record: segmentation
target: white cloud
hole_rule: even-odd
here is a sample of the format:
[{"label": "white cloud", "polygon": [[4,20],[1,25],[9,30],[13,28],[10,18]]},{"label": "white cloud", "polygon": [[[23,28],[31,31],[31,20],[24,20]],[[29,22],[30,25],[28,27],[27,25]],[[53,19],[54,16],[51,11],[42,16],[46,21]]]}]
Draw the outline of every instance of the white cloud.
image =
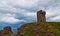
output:
[{"label": "white cloud", "polygon": [[13,14],[8,14],[10,13],[6,14],[0,14],[0,21],[5,22],[10,22],[11,23],[18,22],[20,20],[13,18],[16,16]]},{"label": "white cloud", "polygon": [[[55,18],[58,19],[58,18],[55,17],[54,18],[52,18],[52,16],[56,16],[60,14],[60,2],[58,2],[59,0],[2,0],[2,1],[0,1],[0,10],[3,10],[3,11],[9,11],[9,12],[12,12],[10,14],[7,14],[9,16],[10,19],[13,19],[13,20],[16,19],[17,20],[15,17],[16,17],[16,14],[14,14],[15,13],[21,14],[24,15],[24,17],[31,17],[36,19],[36,11],[37,11],[41,9],[45,10],[47,14],[46,14],[47,19],[49,17],[50,17],[48,20],[50,20],[50,18],[52,19],[55,19]],[[33,10],[36,9],[36,11],[33,12],[31,10]],[[10,15],[13,12],[14,16],[13,15]],[[21,17],[20,15],[19,17]],[[53,20],[51,20],[52,22]],[[14,6],[17,6],[17,7]],[[5,15],[6,16],[5,14],[3,16]],[[13,18],[10,18],[13,17]],[[4,12],[2,14],[3,14]],[[18,8],[17,8],[18,7]],[[7,12],[6,12],[7,13]],[[7,17],[8,18],[8,17]],[[11,20],[10,20],[11,21]]]},{"label": "white cloud", "polygon": [[22,7],[25,7],[28,8],[26,7],[30,8],[37,5],[34,5],[40,0],[10,0],[8,1],[14,5],[18,5]]},{"label": "white cloud", "polygon": [[0,14],[0,21],[3,22],[15,23],[20,22],[28,22],[25,20],[21,20],[14,18],[16,17],[15,14]]},{"label": "white cloud", "polygon": [[60,15],[57,16],[49,18],[50,19],[46,21],[50,22],[48,21],[53,22],[60,22]]},{"label": "white cloud", "polygon": [[59,20],[60,20],[60,15],[58,16],[57,16],[51,19],[54,20],[56,20],[54,21]]},{"label": "white cloud", "polygon": [[23,7],[24,7],[28,8],[26,7],[30,8],[37,5],[37,2],[40,0],[4,0],[0,2],[0,6],[1,5],[0,7],[7,7],[16,6],[17,5]]},{"label": "white cloud", "polygon": [[1,19],[3,23],[4,22],[8,22],[13,23],[19,22],[19,20],[12,17],[5,17]]},{"label": "white cloud", "polygon": [[13,12],[17,12],[17,9],[12,7],[0,7],[0,10],[3,10]]},{"label": "white cloud", "polygon": [[56,1],[60,1],[58,0],[53,0],[51,3],[51,4],[52,5],[46,4],[48,5],[47,8],[48,9],[45,9],[47,13],[46,15],[48,19],[47,20],[51,22],[51,21],[55,22],[55,21],[59,22],[58,18],[59,20],[60,10],[60,3]]},{"label": "white cloud", "polygon": [[24,13],[23,12],[24,16],[30,17],[33,18],[31,17],[36,18],[36,14],[37,16],[36,12],[26,12],[28,13]]},{"label": "white cloud", "polygon": [[13,17],[3,17],[3,19],[2,17],[0,21],[5,22],[13,23],[22,22],[28,22],[24,20],[20,20]]}]

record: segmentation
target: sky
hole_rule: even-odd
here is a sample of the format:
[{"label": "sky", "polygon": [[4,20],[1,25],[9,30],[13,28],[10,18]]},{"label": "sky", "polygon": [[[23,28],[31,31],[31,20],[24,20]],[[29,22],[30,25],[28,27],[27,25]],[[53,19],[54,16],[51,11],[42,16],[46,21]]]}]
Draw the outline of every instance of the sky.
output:
[{"label": "sky", "polygon": [[35,22],[37,21],[37,11],[42,10],[46,11],[46,21],[49,22],[60,22],[60,0],[0,0],[0,29],[3,29],[3,27],[8,26],[10,26],[15,29],[26,23]]}]

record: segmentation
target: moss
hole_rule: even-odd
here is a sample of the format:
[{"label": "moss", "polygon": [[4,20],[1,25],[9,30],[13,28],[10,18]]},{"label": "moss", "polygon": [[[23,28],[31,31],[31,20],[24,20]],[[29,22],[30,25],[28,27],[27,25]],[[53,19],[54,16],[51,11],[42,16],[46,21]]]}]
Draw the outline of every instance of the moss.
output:
[{"label": "moss", "polygon": [[15,35],[10,33],[8,34],[3,34],[3,36],[13,36]]},{"label": "moss", "polygon": [[[56,34],[60,34],[60,22],[34,22],[34,23],[28,23],[24,25],[21,28],[25,28],[23,29],[24,31],[23,32],[25,32],[25,34],[26,36],[34,36],[35,34],[33,31],[34,28],[39,27],[39,28],[44,28],[45,27],[47,28],[47,32],[52,32]],[[27,29],[25,27],[28,27]],[[25,29],[25,30],[24,29]]]}]

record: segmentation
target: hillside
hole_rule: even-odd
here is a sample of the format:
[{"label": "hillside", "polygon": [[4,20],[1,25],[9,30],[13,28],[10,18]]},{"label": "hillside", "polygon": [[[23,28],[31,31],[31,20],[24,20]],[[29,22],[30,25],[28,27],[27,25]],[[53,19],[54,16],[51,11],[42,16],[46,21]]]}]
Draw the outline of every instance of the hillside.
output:
[{"label": "hillside", "polygon": [[18,35],[22,36],[21,35],[25,36],[23,35],[28,36],[60,36],[60,22],[36,22],[32,23],[28,23],[24,25],[21,26],[18,30]]}]

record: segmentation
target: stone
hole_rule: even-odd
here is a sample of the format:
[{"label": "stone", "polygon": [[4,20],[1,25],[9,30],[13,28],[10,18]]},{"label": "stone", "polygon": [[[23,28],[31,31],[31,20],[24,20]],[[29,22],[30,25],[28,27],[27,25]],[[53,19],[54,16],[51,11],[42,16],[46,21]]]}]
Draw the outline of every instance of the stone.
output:
[{"label": "stone", "polygon": [[4,36],[3,35],[2,31],[4,30],[0,30],[0,36]]},{"label": "stone", "polygon": [[49,36],[54,36],[56,35],[52,32],[50,32],[46,35]]},{"label": "stone", "polygon": [[37,22],[46,22],[46,16],[45,18],[46,12],[42,10],[41,10],[37,12]]},{"label": "stone", "polygon": [[11,27],[9,26],[5,27],[4,26],[3,33],[5,34],[12,33]]}]

